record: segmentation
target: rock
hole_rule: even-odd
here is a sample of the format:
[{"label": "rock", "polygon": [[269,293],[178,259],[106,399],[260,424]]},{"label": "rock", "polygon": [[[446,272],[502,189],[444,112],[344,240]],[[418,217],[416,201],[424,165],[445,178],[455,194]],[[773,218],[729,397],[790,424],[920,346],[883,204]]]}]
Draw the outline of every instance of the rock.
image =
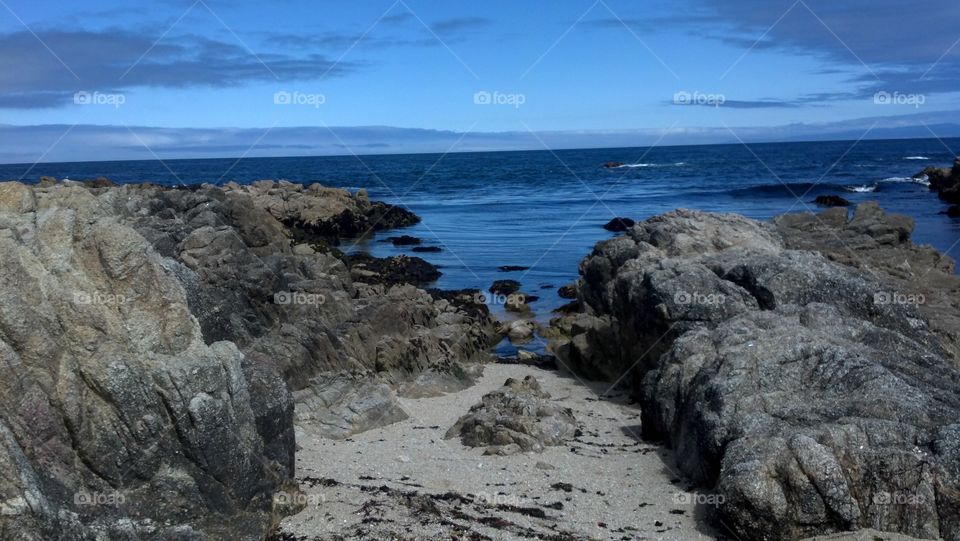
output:
[{"label": "rock", "polygon": [[787,248],[818,251],[830,259],[861,270],[890,284],[884,295],[896,291],[908,293],[923,301],[915,304],[956,364],[960,367],[960,318],[954,300],[960,296],[960,280],[955,273],[955,264],[950,257],[944,257],[931,247],[914,245],[910,240],[914,222],[909,217],[887,214],[874,202],[859,205],[851,218],[845,209],[829,209],[817,215],[808,213],[788,214],[774,219],[778,231],[783,237]]},{"label": "rock", "polygon": [[252,361],[231,342],[205,341],[200,324],[190,311],[188,293],[163,258],[140,233],[103,210],[97,198],[82,187],[33,188],[17,183],[0,184],[0,334],[0,458],[5,474],[0,483],[3,513],[0,517],[0,539],[155,539],[179,537],[245,538],[266,536],[273,521],[272,493],[293,484],[293,402],[275,368]]},{"label": "rock", "polygon": [[842,197],[835,195],[822,195],[817,197],[814,202],[816,205],[826,207],[847,207],[851,205],[850,202]]},{"label": "rock", "polygon": [[[642,222],[622,236],[600,243],[581,264],[580,296],[585,312],[563,317],[556,324],[562,337],[550,347],[566,366],[591,377],[624,381],[640,401],[644,436],[664,439],[676,452],[677,465],[692,481],[723,496],[719,519],[739,538],[785,540],[869,527],[924,538],[957,538],[960,522],[960,376],[951,355],[951,336],[932,329],[921,309],[893,277],[906,254],[918,254],[917,269],[938,267],[908,242],[912,224],[905,218],[885,215],[876,205],[864,204],[848,219],[843,209],[827,210],[815,221],[806,215],[787,215],[771,226],[736,216],[679,210]],[[840,243],[848,244],[847,257],[869,256],[870,273],[829,259],[840,256]],[[823,246],[823,253],[797,250],[808,245]],[[924,286],[942,292],[945,282]]]},{"label": "rock", "polygon": [[519,364],[531,366],[547,370],[557,370],[558,366],[556,357],[552,355],[543,355],[521,349],[517,351],[517,355],[512,357],[498,357],[497,362],[501,364]]},{"label": "rock", "polygon": [[625,165],[624,163],[620,162],[610,161],[612,162],[607,162],[603,164],[604,169],[605,168],[616,168],[621,167]]},{"label": "rock", "polygon": [[384,241],[391,242],[395,246],[411,246],[420,245],[423,241],[419,238],[407,235],[398,236],[389,237]]},{"label": "rock", "polygon": [[952,168],[945,168],[929,167],[925,169],[915,177],[919,178],[926,177],[930,184],[930,189],[936,191],[941,199],[952,204],[960,204],[960,157],[956,157]]},{"label": "rock", "polygon": [[442,248],[438,246],[416,246],[412,248],[412,252],[421,253],[437,253],[442,252]]},{"label": "rock", "polygon": [[618,217],[611,220],[602,227],[605,229],[612,232],[624,232],[635,225],[635,221],[629,218]]},{"label": "rock", "polygon": [[511,342],[525,342],[530,340],[533,338],[536,328],[535,323],[529,320],[521,319],[507,323],[504,327],[503,334],[507,335]]},{"label": "rock", "polygon": [[312,381],[310,386],[296,393],[298,424],[309,425],[314,433],[329,439],[342,439],[367,430],[407,419],[409,417],[399,404],[395,394],[389,385],[377,382],[371,377],[361,374],[323,374]]},{"label": "rock", "polygon": [[956,218],[960,217],[960,205],[951,205],[946,212],[949,217]]},{"label": "rock", "polygon": [[354,279],[368,283],[389,285],[406,284],[425,285],[436,281],[442,274],[435,266],[420,258],[401,255],[388,258],[376,258],[367,254],[355,254],[348,257]]},{"label": "rock", "polygon": [[319,184],[305,186],[284,181],[262,180],[249,185],[228,184],[224,187],[227,194],[243,194],[251,199],[255,207],[263,209],[304,239],[328,239],[351,238],[378,231],[419,224],[420,218],[408,210],[378,202],[371,202],[365,192],[352,195],[346,190],[325,187]]},{"label": "rock", "polygon": [[561,445],[567,440],[573,438],[577,428],[576,421],[570,409],[561,407],[550,400],[550,395],[540,389],[539,383],[531,375],[520,381],[508,379],[502,388],[485,395],[480,403],[474,406],[449,429],[444,438],[448,439],[459,436],[464,445],[475,447],[487,447],[485,454],[513,454],[517,452],[541,452],[545,446]]},{"label": "rock", "polygon": [[548,463],[542,461],[538,461],[535,465],[535,468],[541,470],[554,470],[557,468],[556,467]]},{"label": "rock", "polygon": [[557,292],[560,297],[564,299],[576,299],[577,295],[577,288],[576,284],[568,284],[560,287]]},{"label": "rock", "polygon": [[506,266],[501,266],[497,268],[501,272],[513,272],[524,271],[529,270],[529,267],[521,266],[515,266],[510,265]]},{"label": "rock", "polygon": [[519,291],[521,286],[520,283],[514,280],[498,280],[493,283],[489,289],[489,292],[499,295],[510,295]]},{"label": "rock", "polygon": [[[428,373],[452,380],[472,377],[463,364],[481,360],[497,335],[487,312],[475,307],[471,310],[402,282],[390,285],[354,282],[348,265],[335,251],[316,248],[340,239],[316,237],[372,225],[384,207],[320,187],[267,182],[249,186],[194,186],[184,190],[141,185],[90,188],[80,183],[29,186],[12,182],[0,184],[0,360],[0,441],[0,461],[10,476],[0,482],[0,537],[77,539],[264,538],[285,507],[271,505],[275,491],[293,492],[294,417],[321,419],[332,435],[353,432],[399,419],[392,391]],[[120,502],[124,505],[83,505],[90,499]],[[372,269],[395,275],[390,260]]]}]

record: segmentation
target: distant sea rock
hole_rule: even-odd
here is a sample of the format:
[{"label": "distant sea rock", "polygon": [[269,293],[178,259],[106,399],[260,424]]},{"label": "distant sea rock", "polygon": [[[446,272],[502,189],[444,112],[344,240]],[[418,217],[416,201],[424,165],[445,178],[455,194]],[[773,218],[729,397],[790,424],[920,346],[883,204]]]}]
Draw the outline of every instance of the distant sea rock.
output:
[{"label": "distant sea rock", "polygon": [[611,220],[602,227],[608,231],[615,232],[621,232],[625,231],[634,225],[635,225],[635,221],[629,218],[622,217],[618,217]]},{"label": "distant sea rock", "polygon": [[739,216],[680,210],[651,218],[621,236],[599,243],[581,265],[579,292],[584,311],[555,320],[552,348],[564,365],[593,378],[623,381],[640,398],[644,436],[664,439],[676,451],[678,468],[693,481],[718,495],[720,519],[740,539],[788,540],[863,528],[904,533],[913,537],[956,539],[960,531],[960,359],[955,323],[958,281],[950,261],[908,241],[913,225],[909,218],[885,215],[875,204],[864,204],[848,219],[845,209],[780,217],[774,224],[756,222]]},{"label": "distant sea rock", "polygon": [[817,197],[814,202],[816,205],[824,207],[847,207],[851,205],[851,202],[842,197],[835,195],[822,195]]}]

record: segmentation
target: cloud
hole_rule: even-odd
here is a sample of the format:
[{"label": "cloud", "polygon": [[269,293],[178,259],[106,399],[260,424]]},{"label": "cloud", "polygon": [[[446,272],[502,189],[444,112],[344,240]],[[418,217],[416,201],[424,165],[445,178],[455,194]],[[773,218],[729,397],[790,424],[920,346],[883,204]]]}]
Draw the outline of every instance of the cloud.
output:
[{"label": "cloud", "polygon": [[470,31],[485,28],[492,24],[491,20],[480,17],[461,17],[442,20],[428,24],[434,32],[442,35],[446,34]]},{"label": "cloud", "polygon": [[[863,98],[879,90],[924,93],[956,92],[960,85],[960,47],[957,43],[960,14],[953,0],[933,0],[911,7],[898,0],[848,0],[841,2],[829,0],[692,0],[698,9],[710,11],[724,28],[710,30],[714,38],[747,51],[770,50],[818,56],[824,60],[827,71],[841,67],[854,74],[848,82],[858,86],[855,95]],[[731,78],[736,76],[736,66],[731,72]]]},{"label": "cloud", "polygon": [[340,76],[356,71],[362,65],[354,62],[334,62],[324,55],[313,53],[298,54],[265,52],[258,55],[238,43],[230,43],[190,34],[170,35],[158,41],[159,37],[118,30],[88,31],[45,30],[34,34],[24,31],[0,34],[0,67],[5,75],[0,80],[0,107],[9,108],[53,107],[68,104],[77,90],[120,90],[138,87],[180,88],[200,86],[217,88],[232,87],[255,81],[283,81],[315,79],[324,76]]},{"label": "cloud", "polygon": [[[510,150],[542,150],[545,142],[551,149],[649,146],[653,144],[676,145],[753,142],[857,139],[867,134],[866,139],[903,138],[960,137],[960,111],[865,118],[825,123],[799,123],[769,127],[736,127],[734,136],[726,127],[679,127],[668,129],[541,131],[535,135],[525,131],[460,133],[455,131],[374,126],[321,128],[317,127],[292,127],[265,129],[193,129],[83,125],[0,126],[0,163],[32,163],[40,158],[38,149],[50,149],[43,157],[44,162],[83,161],[94,155],[100,160],[203,158],[302,156],[362,154],[446,152],[451,149],[456,152]],[[32,170],[39,175],[42,168]],[[4,168],[7,172],[20,169]]]}]

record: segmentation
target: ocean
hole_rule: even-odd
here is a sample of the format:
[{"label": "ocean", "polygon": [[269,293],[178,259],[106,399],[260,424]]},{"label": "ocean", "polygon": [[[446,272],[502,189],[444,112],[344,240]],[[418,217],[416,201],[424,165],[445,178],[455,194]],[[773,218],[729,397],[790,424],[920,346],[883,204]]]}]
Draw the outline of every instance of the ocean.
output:
[{"label": "ocean", "polygon": [[[576,279],[579,262],[598,241],[613,236],[601,226],[616,215],[639,220],[680,207],[720,212],[733,212],[764,221],[782,213],[818,210],[812,202],[817,195],[838,194],[855,203],[876,200],[888,211],[906,214],[917,220],[914,242],[931,245],[955,258],[960,257],[960,221],[942,214],[947,208],[928,187],[910,177],[928,165],[951,165],[960,139],[860,141],[702,146],[401,155],[59,163],[31,165],[0,165],[0,179],[35,181],[42,175],[80,180],[103,176],[120,183],[150,181],[158,184],[248,182],[260,179],[278,179],[348,188],[366,188],[372,198],[407,207],[424,219],[420,225],[342,244],[345,251],[365,250],[379,257],[411,252],[408,247],[395,247],[382,239],[403,233],[423,238],[424,245],[441,247],[441,252],[415,254],[439,266],[443,274],[435,286],[447,289],[476,288],[486,290],[495,279],[520,280],[524,292],[541,297],[533,305],[540,320],[548,320],[551,310],[567,302],[558,296],[555,289]],[[499,266],[529,266],[527,271],[501,272]],[[625,167],[603,168],[604,162],[624,162]]]}]

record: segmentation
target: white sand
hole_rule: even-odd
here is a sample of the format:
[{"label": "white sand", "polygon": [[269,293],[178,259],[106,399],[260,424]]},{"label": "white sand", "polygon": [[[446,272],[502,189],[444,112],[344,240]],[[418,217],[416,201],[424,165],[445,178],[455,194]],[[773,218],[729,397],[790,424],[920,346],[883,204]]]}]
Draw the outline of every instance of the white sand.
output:
[{"label": "white sand", "polygon": [[[400,399],[411,419],[358,435],[346,441],[325,440],[310,434],[310,426],[304,426],[297,458],[297,474],[308,505],[303,511],[282,521],[282,532],[309,539],[538,539],[670,539],[681,540],[714,539],[714,533],[705,523],[706,505],[694,505],[683,481],[674,472],[670,452],[639,440],[639,409],[626,404],[623,395],[599,401],[596,393],[606,391],[606,384],[583,384],[572,376],[525,366],[489,364],[477,385],[458,393],[428,399]],[[482,449],[464,447],[458,439],[442,440],[447,429],[485,394],[501,386],[508,377],[519,378],[533,374],[553,399],[572,409],[585,435],[561,447],[552,447],[540,454],[521,454],[508,457],[482,456]],[[498,505],[545,510],[547,518],[536,518]],[[435,497],[451,491],[463,495],[462,501]],[[557,483],[568,483],[574,487],[570,493],[550,487]],[[317,485],[316,478],[335,479],[337,486]],[[395,490],[377,491],[381,485]],[[562,510],[549,506],[561,502]]]}]

